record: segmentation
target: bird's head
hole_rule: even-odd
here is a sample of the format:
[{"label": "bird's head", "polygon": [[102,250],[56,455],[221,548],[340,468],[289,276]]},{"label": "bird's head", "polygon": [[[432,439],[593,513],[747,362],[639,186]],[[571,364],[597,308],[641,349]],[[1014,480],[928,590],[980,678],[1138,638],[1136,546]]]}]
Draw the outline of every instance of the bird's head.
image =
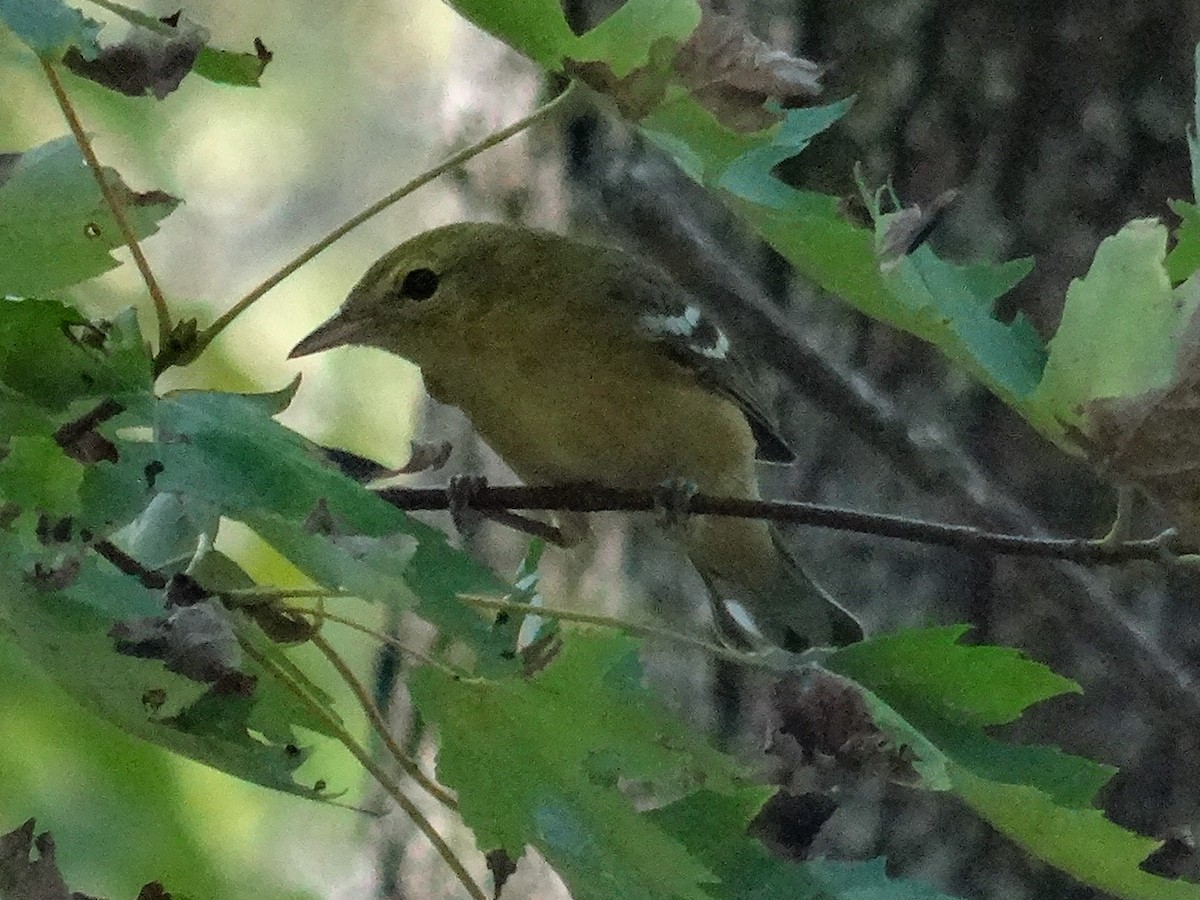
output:
[{"label": "bird's head", "polygon": [[554,237],[519,227],[487,223],[458,223],[427,231],[401,244],[374,263],[352,290],[339,310],[292,349],[290,359],[341,346],[356,345],[380,347],[419,362],[420,351],[438,333],[448,333],[478,318],[498,296],[512,295],[512,280],[523,271],[519,261],[531,254],[530,242],[539,242]]}]

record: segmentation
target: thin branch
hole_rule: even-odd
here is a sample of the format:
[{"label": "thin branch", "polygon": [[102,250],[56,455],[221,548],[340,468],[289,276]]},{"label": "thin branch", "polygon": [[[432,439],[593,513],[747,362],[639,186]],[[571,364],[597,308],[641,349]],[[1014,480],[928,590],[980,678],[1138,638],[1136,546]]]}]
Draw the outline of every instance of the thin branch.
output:
[{"label": "thin branch", "polygon": [[41,64],[63,114],[125,242],[132,256],[153,301],[157,322],[160,353],[168,344],[172,333],[172,325],[166,301],[135,234],[126,216],[120,199],[106,177],[89,139],[51,62],[42,58]]},{"label": "thin branch", "polygon": [[251,641],[243,637],[239,639],[242,649],[264,669],[269,672],[315,715],[324,721],[328,728],[395,801],[433,846],[474,900],[488,900],[487,894],[476,883],[459,858],[413,801],[403,793],[393,778],[379,766],[369,753],[331,716],[281,667],[268,657],[258,651]]},{"label": "thin branch", "polygon": [[105,559],[124,574],[134,577],[146,588],[150,590],[161,590],[167,586],[168,579],[158,571],[148,568],[106,539],[93,542],[92,547],[96,553]]},{"label": "thin branch", "polygon": [[411,647],[392,636],[362,624],[349,617],[329,612],[327,610],[288,604],[285,609],[289,612],[339,624],[369,636],[395,649],[419,663],[435,669],[448,677],[462,681],[475,680],[475,677]]},{"label": "thin branch", "polygon": [[315,243],[248,293],[197,336],[194,353],[198,354],[236,318],[269,291],[333,243],[373,217],[426,184],[547,117],[572,95],[574,86],[573,82],[558,96],[523,118],[452,155],[444,161],[365,209]]},{"label": "thin branch", "polygon": [[[902,540],[969,552],[1029,556],[1094,565],[1122,565],[1137,561],[1161,562],[1197,550],[1182,543],[1171,530],[1149,539],[1113,542],[1105,539],[1045,538],[990,532],[971,526],[926,521],[902,516],[864,512],[805,502],[756,500],[695,494],[681,514],[755,518]],[[484,512],[513,509],[585,512],[613,511],[650,512],[661,508],[661,491],[613,488],[584,484],[554,486],[522,487],[512,486],[482,487],[472,495],[470,505]],[[441,510],[449,508],[448,492],[441,488],[391,488],[377,490],[382,499],[403,510]]]},{"label": "thin branch", "polygon": [[684,633],[658,626],[633,622],[615,617],[554,607],[535,606],[515,601],[475,595],[459,595],[459,599],[475,608],[526,615],[537,615],[546,618],[610,628],[634,636],[667,641],[698,649],[711,655],[740,665],[777,671],[795,671],[797,667],[815,660],[813,655],[791,653],[777,648],[757,652],[736,650]]},{"label": "thin branch", "polygon": [[415,760],[411,759],[395,741],[380,710],[365,688],[339,654],[319,633],[314,633],[309,640],[322,653],[355,695],[377,735],[381,738],[394,760],[407,775],[433,797],[452,810],[458,810],[457,799],[423,773]]}]

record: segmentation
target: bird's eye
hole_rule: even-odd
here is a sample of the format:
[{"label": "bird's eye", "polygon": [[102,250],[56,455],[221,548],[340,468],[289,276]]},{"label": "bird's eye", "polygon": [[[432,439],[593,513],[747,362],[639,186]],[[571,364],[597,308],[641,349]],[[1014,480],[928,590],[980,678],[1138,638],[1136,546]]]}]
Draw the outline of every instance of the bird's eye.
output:
[{"label": "bird's eye", "polygon": [[418,268],[408,272],[401,283],[399,292],[401,297],[420,301],[430,298],[437,290],[439,283],[439,276],[433,271],[427,268]]}]

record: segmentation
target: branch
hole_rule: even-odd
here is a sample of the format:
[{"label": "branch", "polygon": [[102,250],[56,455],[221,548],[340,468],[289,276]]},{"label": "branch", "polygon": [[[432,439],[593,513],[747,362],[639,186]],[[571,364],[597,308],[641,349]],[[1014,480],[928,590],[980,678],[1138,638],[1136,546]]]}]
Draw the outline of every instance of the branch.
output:
[{"label": "branch", "polygon": [[452,155],[442,162],[365,209],[307,249],[240,299],[196,337],[188,359],[195,358],[235,319],[269,291],[333,243],[357,227],[421,187],[547,117],[573,93],[574,82],[559,95],[521,119]]},{"label": "branch", "polygon": [[153,301],[157,322],[160,354],[167,347],[172,335],[172,325],[165,297],[141,248],[136,235],[124,213],[124,209],[116,192],[109,183],[89,139],[51,62],[43,59],[42,64],[45,74],[63,114],[105,201],[132,256]]},{"label": "branch", "polygon": [[[1173,530],[1149,539],[1113,542],[1105,539],[1045,538],[990,532],[971,526],[932,522],[894,515],[863,512],[805,502],[756,500],[696,494],[689,498],[681,514],[755,518],[901,540],[970,552],[1039,557],[1095,565],[1122,565],[1137,561],[1161,562],[1180,555],[1198,552],[1178,538]],[[469,499],[469,506],[482,512],[521,510],[550,510],[580,512],[620,511],[649,512],[663,509],[661,491],[613,488],[586,484],[529,487],[507,486],[479,488]],[[451,504],[446,488],[390,488],[375,491],[384,501],[404,510],[446,510]]]}]

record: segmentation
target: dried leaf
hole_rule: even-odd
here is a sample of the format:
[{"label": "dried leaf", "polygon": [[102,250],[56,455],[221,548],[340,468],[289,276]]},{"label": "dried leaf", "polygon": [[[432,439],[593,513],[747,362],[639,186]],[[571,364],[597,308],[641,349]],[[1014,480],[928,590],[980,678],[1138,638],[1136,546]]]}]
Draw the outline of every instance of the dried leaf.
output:
[{"label": "dried leaf", "polygon": [[135,900],[172,900],[173,895],[166,891],[163,885],[158,882],[152,882],[143,886]]},{"label": "dried leaf", "polygon": [[488,870],[492,873],[494,886],[493,896],[494,900],[500,900],[502,891],[509,878],[517,871],[517,863],[505,849],[501,848],[486,853],[486,863]]},{"label": "dried leaf", "polygon": [[31,573],[26,576],[29,583],[39,590],[46,591],[60,591],[71,585],[79,575],[82,565],[82,558],[72,555],[64,555],[52,566],[39,561],[35,562]]},{"label": "dried leaf", "polygon": [[671,78],[671,66],[677,50],[671,41],[663,39],[651,45],[648,65],[633,70],[623,77],[618,78],[607,63],[594,60],[582,61],[563,59],[564,74],[584,82],[597,91],[612,97],[624,118],[636,122],[645,117],[662,101]]},{"label": "dried leaf", "polygon": [[[72,900],[71,893],[58,869],[54,857],[54,843],[48,831],[34,838],[35,820],[30,818],[22,826],[0,837],[0,897],[24,900]],[[38,859],[30,859],[31,852],[35,847],[38,852]]]},{"label": "dried leaf", "polygon": [[1200,872],[1200,858],[1198,858],[1196,845],[1190,829],[1185,826],[1174,830],[1167,835],[1163,843],[1140,864],[1139,868],[1148,873],[1171,879],[1187,878],[1194,881]]},{"label": "dried leaf", "polygon": [[216,683],[223,679],[231,679],[239,685],[244,683],[245,675],[236,669],[241,660],[241,649],[223,610],[214,602],[210,601],[176,609],[167,617],[142,617],[115,623],[109,630],[109,636],[113,638],[117,652],[134,657],[162,660],[167,669],[202,683]]},{"label": "dried leaf", "polygon": [[614,99],[623,116],[637,122],[661,103],[672,80],[681,83],[703,107],[709,110],[724,125],[738,132],[755,132],[774,125],[781,117],[763,106],[771,98],[785,108],[797,106],[822,93],[820,65],[775,48],[753,35],[739,19],[706,13],[687,40],[677,47],[667,38],[651,44],[646,64],[619,78],[608,64],[595,60],[563,60],[564,72]]},{"label": "dried leaf", "polygon": [[960,191],[953,188],[945,191],[924,207],[915,204],[903,208],[889,217],[877,251],[884,271],[895,266],[901,259],[914,251],[926,241],[942,219],[946,209],[960,197]]},{"label": "dried leaf", "polygon": [[824,825],[837,809],[837,803],[830,797],[816,793],[793,794],[787,791],[779,791],[766,802],[749,825],[748,833],[760,839],[772,850],[773,854],[785,859],[799,861],[808,858],[812,844]]},{"label": "dried leaf", "polygon": [[778,728],[768,752],[780,757],[791,771],[785,781],[795,792],[828,791],[842,782],[869,776],[879,776],[900,784],[915,784],[919,779],[912,765],[912,752],[904,746],[896,746],[874,722],[862,695],[851,683],[821,671],[810,671],[802,678],[781,679],[775,687]]},{"label": "dried leaf", "polygon": [[783,107],[793,106],[820,94],[822,69],[817,63],[775,48],[753,35],[740,20],[727,16],[705,14],[687,42],[682,45],[674,62],[675,71],[700,103],[712,112],[725,125],[735,130],[747,132],[760,130],[774,124],[778,117],[762,107],[767,99],[777,99]]},{"label": "dried leaf", "polygon": [[1082,446],[1097,469],[1117,483],[1138,486],[1167,509],[1180,531],[1191,540],[1200,539],[1200,417],[1195,414],[1200,405],[1200,311],[1196,312],[1183,330],[1174,375],[1164,387],[1133,396],[1097,399],[1085,405],[1084,420],[1088,433],[1071,435]]},{"label": "dried leaf", "polygon": [[74,46],[64,55],[63,62],[75,73],[128,96],[140,97],[151,91],[160,100],[178,88],[182,80],[192,68],[209,38],[208,30],[176,15],[160,21],[171,30],[166,33],[146,27],[133,26],[124,41],[102,47],[96,59],[86,59]]},{"label": "dried leaf", "polygon": [[257,623],[271,641],[282,644],[294,644],[308,642],[320,629],[318,625],[299,614],[286,609],[268,605],[260,604],[246,607],[243,612]]}]

